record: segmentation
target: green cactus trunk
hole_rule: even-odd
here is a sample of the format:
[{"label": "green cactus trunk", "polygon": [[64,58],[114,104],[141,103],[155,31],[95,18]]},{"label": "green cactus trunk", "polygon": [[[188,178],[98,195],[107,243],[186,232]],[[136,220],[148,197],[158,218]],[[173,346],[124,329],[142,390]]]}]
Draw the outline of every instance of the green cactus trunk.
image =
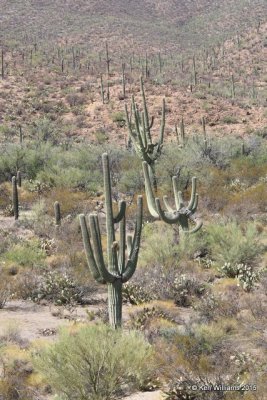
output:
[{"label": "green cactus trunk", "polygon": [[17,183],[18,187],[21,187],[22,183],[21,172],[19,171],[17,171],[17,175],[16,180],[17,178]]},{"label": "green cactus trunk", "polygon": [[108,303],[109,321],[110,325],[116,329],[121,327],[122,323],[122,281],[118,279],[113,283],[108,283]]},{"label": "green cactus trunk", "polygon": [[57,200],[54,204],[55,221],[55,225],[58,226],[62,225],[61,224],[61,214],[60,205],[58,201]]},{"label": "green cactus trunk", "polygon": [[12,195],[13,209],[15,220],[18,220],[19,216],[19,204],[18,195],[17,184],[17,180],[15,176],[13,176],[12,179]]}]

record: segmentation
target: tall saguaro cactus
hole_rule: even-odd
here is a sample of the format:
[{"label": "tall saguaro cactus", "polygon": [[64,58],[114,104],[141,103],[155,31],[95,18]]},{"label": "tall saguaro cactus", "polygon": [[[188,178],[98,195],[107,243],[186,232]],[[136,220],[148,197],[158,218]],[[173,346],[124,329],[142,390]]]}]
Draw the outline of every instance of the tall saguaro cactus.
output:
[{"label": "tall saguaro cactus", "polygon": [[134,118],[134,124],[132,125],[128,110],[126,104],[125,106],[126,120],[130,137],[131,137],[135,150],[139,157],[144,161],[146,161],[149,167],[149,174],[152,181],[155,191],[157,187],[155,172],[155,164],[156,160],[160,157],[162,151],[164,135],[165,123],[165,99],[163,99],[162,110],[162,116],[160,129],[159,138],[158,142],[153,143],[152,141],[151,130],[154,122],[154,118],[149,119],[146,99],[145,94],[143,80],[141,76],[140,81],[142,98],[143,108],[143,112],[140,112],[133,96],[132,97],[132,103],[131,105]]},{"label": "tall saguaro cactus", "polygon": [[[146,162],[143,162],[143,169],[145,180],[145,188],[148,207],[150,213],[154,218],[161,219],[166,223],[171,224],[178,224],[181,228],[184,233],[194,233],[198,231],[202,226],[202,221],[198,220],[194,217],[194,213],[196,212],[198,204],[198,195],[196,192],[196,177],[192,177],[192,185],[191,198],[187,206],[185,206],[181,191],[178,191],[178,177],[174,176],[172,179],[175,204],[175,208],[172,208],[169,204],[167,196],[163,196],[163,200],[166,210],[163,210],[159,198],[155,198],[152,187],[149,175],[148,166]],[[190,230],[190,221],[196,225]]]},{"label": "tall saguaro cactus", "polygon": [[[125,201],[120,201],[119,210],[116,216],[113,215],[109,161],[108,156],[105,152],[102,156],[104,179],[106,218],[107,242],[107,267],[105,264],[101,240],[101,236],[98,217],[96,214],[89,214],[89,230],[84,213],[80,215],[80,221],[85,251],[89,268],[94,278],[100,283],[108,285],[108,297],[109,321],[112,327],[117,328],[121,327],[122,315],[122,284],[128,281],[133,275],[135,271],[137,263],[141,237],[143,201],[142,196],[138,196],[137,206],[138,212],[133,240],[126,236],[126,223],[125,219],[126,207]],[[115,232],[115,223],[119,223],[119,241],[116,241]],[[126,261],[126,240],[127,246],[128,259]]]}]

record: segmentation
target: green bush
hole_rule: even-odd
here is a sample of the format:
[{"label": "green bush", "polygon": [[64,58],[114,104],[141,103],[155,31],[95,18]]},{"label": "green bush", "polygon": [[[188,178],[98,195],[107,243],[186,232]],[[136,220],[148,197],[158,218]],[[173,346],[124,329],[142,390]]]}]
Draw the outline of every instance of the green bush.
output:
[{"label": "green bush", "polygon": [[[208,240],[212,257],[219,265],[221,268],[226,262],[233,266],[240,264],[253,264],[257,259],[263,250],[262,245],[260,244],[255,224],[250,222],[246,224],[243,229],[236,221],[231,221],[233,222],[218,224],[212,224],[207,227],[208,236]],[[231,277],[236,275],[229,274],[227,275]]]},{"label": "green bush", "polygon": [[39,242],[35,240],[29,241],[23,241],[20,243],[14,245],[7,251],[3,254],[2,258],[6,261],[15,263],[22,266],[29,267],[33,267],[42,265],[44,260],[46,256],[45,251],[42,250]]},{"label": "green bush", "polygon": [[145,342],[142,336],[134,332],[123,333],[121,330],[114,330],[107,326],[103,325],[93,325],[83,327],[76,332],[70,334],[65,330],[62,331],[59,339],[56,343],[34,355],[33,362],[36,367],[45,377],[58,394],[62,396],[62,399],[83,400],[104,400],[117,399],[119,394],[122,394],[122,390],[126,384],[131,387],[140,387],[150,374],[152,366],[152,350],[149,344]]},{"label": "green bush", "polygon": [[175,258],[178,254],[177,245],[173,245],[173,232],[171,227],[165,224],[158,223],[154,223],[145,225],[143,232],[143,245],[140,254],[140,263],[144,265],[164,265],[171,264],[175,263]]},{"label": "green bush", "polygon": [[191,306],[193,299],[203,296],[206,291],[206,287],[203,283],[198,281],[196,278],[192,277],[183,274],[180,276],[175,278],[173,285],[174,300],[175,304],[180,306],[185,307]]}]

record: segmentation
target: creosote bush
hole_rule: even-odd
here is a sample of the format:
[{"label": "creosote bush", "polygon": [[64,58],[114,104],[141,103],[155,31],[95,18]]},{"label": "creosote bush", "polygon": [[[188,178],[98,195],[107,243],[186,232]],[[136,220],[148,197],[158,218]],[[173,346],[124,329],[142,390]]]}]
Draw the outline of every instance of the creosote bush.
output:
[{"label": "creosote bush", "polygon": [[153,354],[151,347],[140,334],[133,332],[123,333],[120,329],[116,330],[104,325],[94,325],[90,326],[84,326],[76,331],[68,333],[67,330],[62,330],[58,341],[54,344],[37,352],[33,357],[33,364],[44,376],[55,391],[63,399],[82,400],[106,400],[117,399],[123,392],[127,385],[128,389],[142,386],[151,373]]},{"label": "creosote bush", "polygon": [[[208,240],[212,257],[221,268],[226,262],[233,266],[240,264],[246,264],[250,265],[256,262],[257,259],[262,252],[263,248],[259,241],[259,237],[255,224],[251,222],[248,223],[243,227],[235,221],[218,224],[211,224],[207,226]],[[237,276],[234,270],[232,274],[229,268],[228,271],[227,276],[233,277]]]},{"label": "creosote bush", "polygon": [[41,248],[41,244],[35,240],[29,241],[22,241],[19,243],[13,245],[3,254],[3,258],[6,262],[15,263],[21,266],[26,267],[31,267],[42,266],[44,262],[46,256],[45,252]]}]

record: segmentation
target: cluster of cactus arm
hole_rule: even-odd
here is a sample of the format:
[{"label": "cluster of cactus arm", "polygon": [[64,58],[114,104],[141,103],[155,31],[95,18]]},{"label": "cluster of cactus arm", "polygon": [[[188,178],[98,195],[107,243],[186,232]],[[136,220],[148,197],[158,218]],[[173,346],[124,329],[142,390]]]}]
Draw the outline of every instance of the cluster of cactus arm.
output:
[{"label": "cluster of cactus arm", "polygon": [[[182,192],[178,190],[178,179],[177,175],[172,178],[174,197],[175,204],[175,208],[171,207],[168,200],[168,196],[163,196],[163,200],[166,210],[163,210],[159,198],[155,197],[149,175],[148,165],[144,160],[143,165],[143,169],[145,181],[145,189],[148,208],[151,215],[155,218],[163,220],[166,224],[178,224],[181,228],[183,232],[188,233],[194,233],[198,231],[202,226],[202,221],[195,218],[194,215],[197,209],[198,203],[198,195],[196,192],[196,177],[192,177],[192,184],[191,197],[189,202],[187,206],[186,206],[182,196]],[[189,223],[191,222],[195,225],[191,230]]]},{"label": "cluster of cactus arm", "polygon": [[[142,196],[138,196],[137,207],[138,208],[135,232],[133,238],[126,236],[126,224],[125,220],[126,206],[125,201],[121,201],[119,205],[119,210],[116,216],[113,215],[109,161],[108,156],[105,152],[102,157],[103,164],[105,195],[106,219],[107,241],[107,266],[105,263],[100,230],[98,215],[93,213],[89,215],[89,229],[84,214],[80,214],[80,221],[84,246],[89,268],[94,278],[100,283],[108,285],[109,321],[112,327],[117,328],[121,326],[122,310],[122,284],[128,281],[133,275],[135,271],[137,263],[141,237],[142,223],[142,215],[143,205]],[[119,241],[116,241],[114,225],[119,223]],[[126,246],[128,257],[126,260]]]},{"label": "cluster of cactus arm", "polygon": [[141,76],[140,81],[142,99],[142,107],[144,111],[140,112],[133,96],[132,97],[132,102],[131,106],[132,114],[134,119],[134,123],[132,123],[127,106],[126,104],[125,107],[126,120],[129,133],[131,139],[136,152],[140,158],[148,163],[150,175],[154,188],[156,184],[155,177],[155,164],[156,160],[160,157],[162,151],[164,135],[165,125],[165,99],[163,99],[162,110],[162,115],[159,138],[158,142],[153,143],[152,141],[151,130],[153,126],[154,120],[153,116],[150,120],[149,116],[145,94],[143,80]]}]

